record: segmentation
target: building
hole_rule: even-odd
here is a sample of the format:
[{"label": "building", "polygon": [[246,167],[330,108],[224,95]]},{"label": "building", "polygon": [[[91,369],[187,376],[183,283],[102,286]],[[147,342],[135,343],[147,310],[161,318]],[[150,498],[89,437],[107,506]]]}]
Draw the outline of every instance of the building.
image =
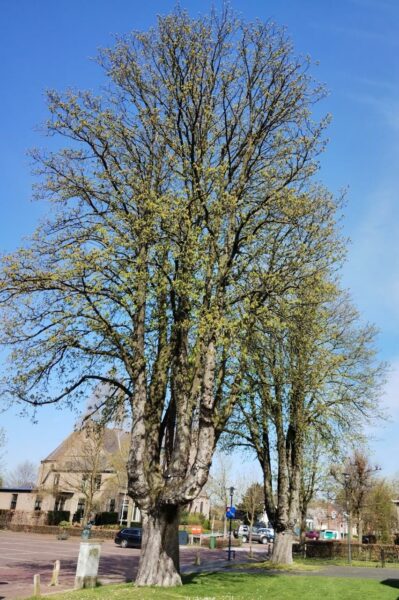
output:
[{"label": "building", "polygon": [[[117,513],[117,521],[121,524],[141,521],[140,510],[127,494],[127,485],[126,464],[129,447],[129,434],[119,429],[107,429],[99,431],[93,426],[71,433],[57,448],[41,461],[36,486],[33,490],[4,488],[0,490],[0,510],[10,511],[11,522],[42,525],[61,519],[79,523],[84,519],[101,518],[100,513]],[[202,494],[189,505],[190,513],[202,513],[209,519],[210,506],[207,494]]]}]

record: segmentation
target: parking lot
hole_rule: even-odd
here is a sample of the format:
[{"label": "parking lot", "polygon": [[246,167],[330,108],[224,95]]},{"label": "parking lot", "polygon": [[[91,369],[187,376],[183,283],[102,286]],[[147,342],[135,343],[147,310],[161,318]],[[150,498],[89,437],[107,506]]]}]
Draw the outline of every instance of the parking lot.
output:
[{"label": "parking lot", "polygon": [[[79,551],[80,539],[71,537],[67,540],[57,540],[55,536],[34,534],[18,533],[0,530],[0,600],[12,600],[29,596],[33,593],[33,576],[39,573],[41,577],[41,590],[43,595],[53,591],[73,588],[77,561]],[[140,550],[132,548],[124,549],[116,546],[112,540],[106,540],[102,544],[99,573],[99,579],[102,583],[121,582],[134,579],[138,563]],[[225,550],[209,550],[205,548],[201,550],[202,563],[223,561],[227,558]],[[181,563],[183,570],[194,563],[196,550],[188,547],[181,547]],[[58,588],[49,587],[55,560],[60,560],[61,566]],[[240,549],[240,554],[244,558],[247,554],[247,549]],[[260,556],[264,553],[264,548],[259,548]]]}]

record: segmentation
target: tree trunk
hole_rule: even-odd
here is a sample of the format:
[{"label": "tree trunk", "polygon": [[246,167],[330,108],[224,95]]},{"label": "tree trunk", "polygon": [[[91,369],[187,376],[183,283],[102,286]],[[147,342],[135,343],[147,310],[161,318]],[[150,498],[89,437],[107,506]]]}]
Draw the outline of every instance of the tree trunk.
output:
[{"label": "tree trunk", "polygon": [[135,583],[138,586],[154,585],[157,586],[175,586],[183,584],[180,576],[179,555],[178,530],[179,520],[179,507],[175,505],[161,505],[155,514],[143,514],[143,533],[141,554],[138,571]]},{"label": "tree trunk", "polygon": [[289,530],[286,530],[281,532],[276,532],[275,537],[271,559],[271,562],[277,564],[293,564],[292,550],[293,536],[293,532]]},{"label": "tree trunk", "polygon": [[362,542],[363,534],[363,520],[361,516],[359,516],[357,525],[358,541],[361,545]]}]

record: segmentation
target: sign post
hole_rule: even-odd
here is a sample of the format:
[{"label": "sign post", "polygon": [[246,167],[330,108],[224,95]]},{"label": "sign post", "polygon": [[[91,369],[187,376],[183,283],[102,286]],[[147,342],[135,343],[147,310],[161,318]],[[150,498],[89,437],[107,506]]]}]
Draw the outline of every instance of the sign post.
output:
[{"label": "sign post", "polygon": [[234,506],[233,505],[233,499],[234,487],[230,487],[230,505],[226,510],[226,516],[229,520],[229,532],[228,553],[228,559],[230,562],[231,558],[231,544],[232,524],[232,520],[235,518],[236,514],[236,510]]}]

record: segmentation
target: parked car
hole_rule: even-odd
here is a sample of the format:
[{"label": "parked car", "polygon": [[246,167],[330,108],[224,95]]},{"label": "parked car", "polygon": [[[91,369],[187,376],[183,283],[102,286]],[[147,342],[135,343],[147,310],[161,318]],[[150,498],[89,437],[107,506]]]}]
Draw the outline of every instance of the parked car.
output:
[{"label": "parked car", "polygon": [[325,529],[327,530],[321,530],[320,535],[321,539],[326,540],[330,540],[339,539],[340,537],[339,532],[335,530],[331,530]]},{"label": "parked car", "polygon": [[270,527],[259,527],[259,529],[258,529],[252,533],[252,540],[255,542],[259,542],[259,544],[266,544],[274,541],[274,531],[275,530]]},{"label": "parked car", "polygon": [[[249,534],[249,527],[246,525],[240,525],[238,528],[233,531],[233,535],[235,538],[248,536]],[[247,541],[243,539],[243,543],[245,541]]]},{"label": "parked car", "polygon": [[133,547],[140,548],[142,539],[142,528],[124,528],[117,533],[114,540],[116,544],[117,544],[124,548],[129,547]]},{"label": "parked car", "polygon": [[[270,528],[258,528],[252,532],[252,541],[262,543],[260,544],[265,544],[269,542],[274,541],[274,530]],[[242,536],[242,541],[245,542],[249,541],[249,531],[248,534]]]},{"label": "parked car", "polygon": [[375,535],[373,534],[367,534],[362,536],[362,544],[373,544],[377,543],[377,539]]},{"label": "parked car", "polygon": [[318,540],[320,537],[320,532],[316,530],[305,531],[305,537],[311,540]]}]

